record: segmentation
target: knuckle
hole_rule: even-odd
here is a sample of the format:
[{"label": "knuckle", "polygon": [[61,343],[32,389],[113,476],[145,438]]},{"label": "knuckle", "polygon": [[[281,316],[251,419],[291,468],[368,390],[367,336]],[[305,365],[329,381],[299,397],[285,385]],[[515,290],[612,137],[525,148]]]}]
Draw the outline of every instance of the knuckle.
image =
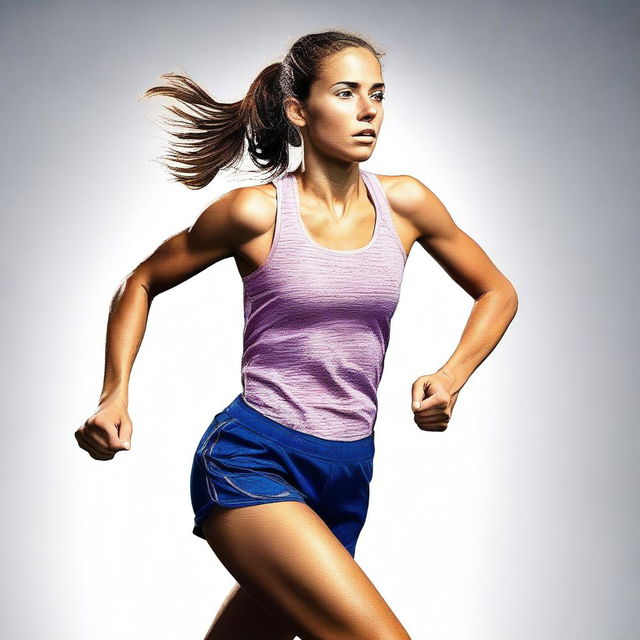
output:
[{"label": "knuckle", "polygon": [[84,428],[86,429],[90,429],[95,427],[97,423],[96,418],[95,416],[92,416],[86,420],[84,424]]},{"label": "knuckle", "polygon": [[99,433],[104,434],[108,433],[107,425],[101,422],[96,422],[92,425],[94,431]]}]

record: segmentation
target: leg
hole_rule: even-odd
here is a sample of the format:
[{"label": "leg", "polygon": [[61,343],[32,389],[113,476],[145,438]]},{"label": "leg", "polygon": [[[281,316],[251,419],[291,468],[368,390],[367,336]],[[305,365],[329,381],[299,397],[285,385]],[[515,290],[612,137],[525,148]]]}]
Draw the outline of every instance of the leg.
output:
[{"label": "leg", "polygon": [[202,526],[204,535],[217,557],[243,588],[287,629],[297,633],[302,640],[410,640],[410,636],[367,576],[319,516],[306,503],[285,501],[230,509],[216,508]]},{"label": "leg", "polygon": [[240,586],[236,583],[222,605],[211,625],[204,640],[295,640],[295,632],[288,630]]}]

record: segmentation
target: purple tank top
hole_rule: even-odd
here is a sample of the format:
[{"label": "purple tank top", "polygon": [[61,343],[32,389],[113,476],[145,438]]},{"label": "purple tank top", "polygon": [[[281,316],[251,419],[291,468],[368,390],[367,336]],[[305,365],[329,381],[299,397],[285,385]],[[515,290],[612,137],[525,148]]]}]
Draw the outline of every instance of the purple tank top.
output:
[{"label": "purple tank top", "polygon": [[291,171],[273,180],[277,190],[277,208],[274,237],[268,258],[259,268],[244,278],[244,327],[241,371],[243,400],[261,413],[290,428],[325,439],[349,441],[366,437],[373,432],[378,410],[377,394],[390,335],[390,323],[397,306],[407,256],[393,224],[386,196],[376,174],[358,169],[375,207],[376,218],[373,236],[366,246],[351,250],[337,250],[321,246],[310,236],[300,216],[297,180]]}]

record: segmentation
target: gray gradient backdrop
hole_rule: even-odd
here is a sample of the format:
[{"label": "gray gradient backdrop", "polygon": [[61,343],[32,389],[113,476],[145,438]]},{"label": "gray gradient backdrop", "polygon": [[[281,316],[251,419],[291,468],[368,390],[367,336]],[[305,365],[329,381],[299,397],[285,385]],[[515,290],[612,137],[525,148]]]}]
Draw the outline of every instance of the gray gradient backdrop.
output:
[{"label": "gray gradient backdrop", "polygon": [[205,205],[236,185],[224,176],[198,193],[172,182],[156,161],[165,147],[162,131],[153,121],[162,103],[135,101],[165,71],[185,71],[221,100],[239,100],[261,68],[281,58],[296,36],[334,26],[362,31],[385,48],[386,117],[376,152],[363,167],[380,174],[413,174],[439,195],[458,224],[480,244],[519,290],[520,310],[504,339],[464,387],[446,433],[422,433],[411,420],[410,389],[417,376],[435,371],[454,351],[473,302],[417,244],[410,255],[380,390],[376,467],[370,510],[356,557],[416,640],[618,640],[638,638],[639,552],[637,376],[639,144],[639,6],[623,2],[499,2],[290,3],[200,3],[2,2],[0,26],[2,106],[2,389],[3,639],[201,639],[233,580],[203,540],[193,536],[188,477],[194,448],[213,415],[239,392],[243,313],[241,283],[232,260],[222,262],[155,300],[131,382],[132,449],[109,462],[97,462],[77,447],[73,432],[94,411],[101,385],[108,304],[121,279],[167,237],[190,225]]}]

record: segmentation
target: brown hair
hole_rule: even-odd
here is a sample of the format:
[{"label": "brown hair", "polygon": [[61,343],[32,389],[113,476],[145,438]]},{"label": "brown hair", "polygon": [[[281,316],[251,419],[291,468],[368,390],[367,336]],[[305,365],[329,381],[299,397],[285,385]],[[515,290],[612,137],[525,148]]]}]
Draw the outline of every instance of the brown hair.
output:
[{"label": "brown hair", "polygon": [[210,183],[221,169],[238,167],[245,152],[245,138],[250,158],[259,171],[268,172],[268,181],[287,170],[289,161],[289,144],[298,148],[302,143],[300,132],[286,117],[284,106],[285,99],[291,96],[303,103],[308,97],[311,85],[318,76],[322,62],[326,57],[347,47],[353,46],[366,48],[380,60],[385,53],[378,50],[362,36],[341,29],[303,35],[295,41],[281,62],[270,64],[260,72],[251,85],[245,97],[237,102],[225,103],[217,101],[186,75],[170,72],[161,76],[167,83],[152,87],[139,96],[138,100],[160,95],[175,99],[191,109],[193,114],[171,105],[166,108],[183,120],[162,119],[167,123],[183,127],[187,131],[167,132],[181,140],[171,142],[171,147],[164,159],[187,166],[174,168],[165,162],[161,162],[174,177],[174,181],[181,182],[191,189],[200,189]]}]

